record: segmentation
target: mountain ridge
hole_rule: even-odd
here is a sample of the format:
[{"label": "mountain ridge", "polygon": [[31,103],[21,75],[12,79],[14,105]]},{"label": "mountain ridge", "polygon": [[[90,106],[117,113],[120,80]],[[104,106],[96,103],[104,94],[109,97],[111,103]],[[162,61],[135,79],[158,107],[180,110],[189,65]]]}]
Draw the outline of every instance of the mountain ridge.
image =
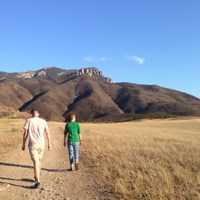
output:
[{"label": "mountain ridge", "polygon": [[111,78],[106,78],[101,71],[96,68],[82,68],[78,70],[68,70],[53,67],[49,68],[44,68],[40,70],[15,73],[0,72],[0,109],[4,107],[4,116],[8,116],[11,114],[5,112],[5,106],[7,108],[25,113],[29,113],[32,108],[37,108],[45,119],[53,121],[63,121],[66,116],[71,112],[76,113],[78,120],[83,121],[91,121],[97,119],[104,119],[108,118],[112,120],[118,116],[118,119],[122,118],[124,119],[133,115],[149,115],[157,113],[160,115],[183,115],[200,116],[200,99],[189,94],[155,85],[145,85],[123,82],[125,83],[113,83]]},{"label": "mountain ridge", "polygon": [[41,69],[33,71],[31,70],[26,70],[28,71],[10,73],[4,72],[0,72],[0,80],[18,78],[29,78],[46,77],[51,79],[59,83],[61,83],[61,81],[66,81],[71,79],[72,78],[85,74],[87,74],[92,77],[97,79],[102,80],[109,83],[112,83],[112,79],[107,77],[104,77],[103,72],[98,69],[94,67],[89,68],[73,69],[70,70],[62,69],[55,67],[46,67]]}]

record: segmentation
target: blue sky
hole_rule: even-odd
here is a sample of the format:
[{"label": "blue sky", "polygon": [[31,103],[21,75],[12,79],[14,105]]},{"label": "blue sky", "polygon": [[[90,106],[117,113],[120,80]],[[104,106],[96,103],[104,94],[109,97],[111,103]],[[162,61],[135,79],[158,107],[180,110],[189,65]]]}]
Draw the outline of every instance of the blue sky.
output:
[{"label": "blue sky", "polygon": [[114,82],[130,82],[140,84],[153,84],[185,92],[200,98],[200,80],[199,76],[200,72],[199,59],[200,55],[200,0],[194,0],[122,0],[23,0],[0,0],[0,71],[12,72],[30,70],[36,70],[44,67],[51,66],[67,69],[78,69],[84,67],[96,67],[103,71],[104,75],[112,78]]}]

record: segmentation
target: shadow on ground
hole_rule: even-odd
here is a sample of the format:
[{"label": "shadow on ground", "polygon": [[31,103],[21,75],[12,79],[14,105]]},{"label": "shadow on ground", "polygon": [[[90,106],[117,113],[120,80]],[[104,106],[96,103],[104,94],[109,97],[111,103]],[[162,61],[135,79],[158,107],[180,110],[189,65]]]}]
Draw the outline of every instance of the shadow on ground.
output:
[{"label": "shadow on ground", "polygon": [[[29,168],[33,168],[33,166],[23,165],[19,164],[9,163],[0,162],[0,166],[5,166],[14,167]],[[43,168],[41,169],[49,172],[66,172],[71,170],[65,169],[55,169]]]}]

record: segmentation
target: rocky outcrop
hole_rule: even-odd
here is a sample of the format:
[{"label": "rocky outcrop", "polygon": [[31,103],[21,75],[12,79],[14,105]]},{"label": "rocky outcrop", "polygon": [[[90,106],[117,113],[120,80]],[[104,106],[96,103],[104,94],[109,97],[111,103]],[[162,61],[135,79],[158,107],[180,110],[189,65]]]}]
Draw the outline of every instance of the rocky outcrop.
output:
[{"label": "rocky outcrop", "polygon": [[106,78],[108,77],[104,78],[104,81],[111,84],[112,83],[113,83],[111,78]]},{"label": "rocky outcrop", "polygon": [[105,77],[103,75],[102,71],[98,70],[99,69],[92,67],[94,68],[82,68],[76,72],[76,75],[79,76],[85,74],[87,74],[92,77],[98,80],[99,78],[99,80],[103,80],[103,81],[108,83],[112,83],[112,79]]},{"label": "rocky outcrop", "polygon": [[112,79],[110,78],[104,77],[102,71],[101,71],[98,69],[93,67],[91,68],[82,68],[78,70],[74,70],[74,71],[70,73],[66,71],[67,72],[63,72],[58,75],[62,76],[64,75],[68,77],[68,78],[71,77],[75,77],[83,75],[85,75],[85,74],[90,76],[96,79],[97,80],[103,80],[105,82],[110,84],[111,82],[112,84]]},{"label": "rocky outcrop", "polygon": [[103,76],[102,72],[96,68],[82,68],[78,71],[79,75],[86,74],[90,75],[91,76],[96,75]]},{"label": "rocky outcrop", "polygon": [[39,70],[35,71],[26,71],[17,73],[16,79],[17,78],[30,78],[42,76],[46,76],[46,75],[48,71],[48,69],[52,68],[50,67],[46,67],[48,68],[43,68]]},{"label": "rocky outcrop", "polygon": [[33,78],[35,76],[35,72],[31,71],[24,71],[26,72],[21,72],[17,74],[16,78]]}]

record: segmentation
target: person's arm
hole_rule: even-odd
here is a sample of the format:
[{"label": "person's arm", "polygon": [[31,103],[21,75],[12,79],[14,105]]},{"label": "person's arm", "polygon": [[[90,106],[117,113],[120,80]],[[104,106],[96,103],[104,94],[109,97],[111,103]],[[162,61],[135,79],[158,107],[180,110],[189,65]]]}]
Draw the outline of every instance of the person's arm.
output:
[{"label": "person's arm", "polygon": [[79,141],[79,145],[81,145],[82,141],[82,137],[80,131],[81,133],[80,128],[80,124],[78,122],[78,129]]},{"label": "person's arm", "polygon": [[80,132],[79,134],[79,145],[81,145],[82,141],[82,137]]},{"label": "person's arm", "polygon": [[66,145],[67,141],[66,143],[68,133],[67,130],[67,123],[64,130],[64,137],[63,146],[66,147]]},{"label": "person's arm", "polygon": [[52,146],[51,145],[51,137],[49,131],[45,130],[46,137],[48,142],[48,150],[51,150]]},{"label": "person's arm", "polygon": [[45,122],[45,126],[44,131],[46,135],[46,137],[48,144],[48,150],[51,150],[52,146],[51,145],[51,138],[48,126],[46,120]]},{"label": "person's arm", "polygon": [[26,141],[28,137],[28,130],[26,129],[24,129],[23,137],[22,150],[23,152],[25,149]]},{"label": "person's arm", "polygon": [[64,139],[63,146],[66,147],[66,144],[67,134],[64,134]]}]

